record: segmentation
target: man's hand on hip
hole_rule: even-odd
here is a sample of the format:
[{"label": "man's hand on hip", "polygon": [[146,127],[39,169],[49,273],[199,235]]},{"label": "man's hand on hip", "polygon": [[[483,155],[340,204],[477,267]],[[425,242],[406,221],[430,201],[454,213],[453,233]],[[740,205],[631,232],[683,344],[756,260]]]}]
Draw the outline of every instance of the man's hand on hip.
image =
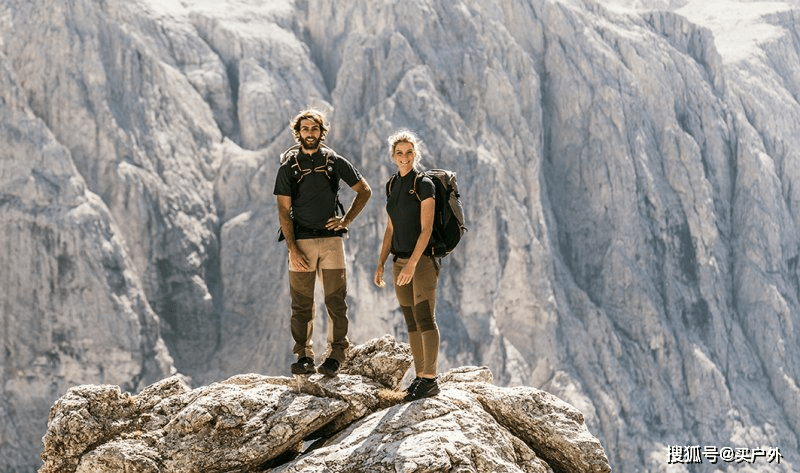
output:
[{"label": "man's hand on hip", "polygon": [[330,217],[326,223],[325,228],[333,231],[346,230],[349,224],[344,217]]}]

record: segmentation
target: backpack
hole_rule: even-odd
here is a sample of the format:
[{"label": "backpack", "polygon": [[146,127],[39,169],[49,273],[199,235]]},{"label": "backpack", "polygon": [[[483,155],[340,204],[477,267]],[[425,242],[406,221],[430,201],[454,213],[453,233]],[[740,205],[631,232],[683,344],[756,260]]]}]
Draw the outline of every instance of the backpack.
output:
[{"label": "backpack", "polygon": [[[338,193],[339,189],[339,178],[335,171],[334,163],[336,154],[333,149],[323,144],[320,145],[320,150],[327,160],[324,165],[313,168],[304,169],[300,165],[297,157],[301,146],[297,144],[284,151],[281,155],[280,160],[281,165],[291,161],[291,174],[294,179],[292,181],[292,199],[296,197],[300,183],[305,177],[314,172],[323,172],[328,179],[335,197],[336,215],[345,215],[344,208],[339,199]],[[278,234],[278,241],[282,241],[285,238],[282,231],[279,227]]]},{"label": "backpack", "polygon": [[298,144],[291,147],[281,154],[281,158],[280,163],[283,164],[291,160],[291,173],[294,178],[292,182],[292,197],[296,196],[299,185],[305,177],[314,172],[323,172],[328,179],[336,200],[337,209],[344,215],[343,207],[338,198],[339,184],[339,179],[335,172],[334,162],[336,153],[333,149],[323,144],[320,145],[320,149],[323,155],[326,159],[326,163],[322,166],[314,168],[303,169],[300,165],[297,157],[301,146]]},{"label": "backpack", "polygon": [[[425,253],[437,257],[441,257],[449,255],[460,241],[463,234],[467,229],[464,224],[464,216],[455,172],[442,169],[432,169],[419,172],[415,178],[413,190],[418,199],[417,182],[421,177],[426,176],[431,179],[435,187],[435,206],[433,227],[429,246]],[[387,201],[391,193],[392,185],[399,174],[395,173],[386,184]]]}]

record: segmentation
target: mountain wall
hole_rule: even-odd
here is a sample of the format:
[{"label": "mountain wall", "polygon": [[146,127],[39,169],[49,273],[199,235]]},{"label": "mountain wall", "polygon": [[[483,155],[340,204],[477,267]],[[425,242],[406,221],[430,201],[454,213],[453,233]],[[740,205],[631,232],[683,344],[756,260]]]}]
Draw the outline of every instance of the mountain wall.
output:
[{"label": "mountain wall", "polygon": [[[532,386],[557,395],[584,412],[589,431],[600,439],[615,472],[700,470],[701,464],[667,464],[669,446],[781,448],[781,463],[758,461],[756,471],[790,471],[800,463],[800,367],[799,182],[800,50],[797,2],[722,2],[711,14],[698,2],[654,2],[655,9],[625,10],[587,0],[534,0],[426,2],[220,1],[4,0],[0,4],[0,240],[2,328],[0,345],[0,471],[28,473],[37,469],[49,406],[75,384],[111,383],[133,392],[179,370],[199,386],[240,374],[287,372],[291,360],[285,247],[276,241],[277,221],[272,189],[280,152],[292,144],[287,122],[301,109],[311,105],[326,111],[332,126],[327,142],[361,169],[375,192],[346,239],[352,341],[357,343],[389,333],[402,340],[405,328],[391,288],[377,289],[371,282],[385,220],[383,184],[393,171],[384,139],[399,127],[413,129],[424,139],[423,164],[457,171],[469,229],[457,251],[443,263],[436,314],[442,334],[441,369],[485,364],[499,386]],[[324,346],[325,323],[320,306],[316,346]]]}]

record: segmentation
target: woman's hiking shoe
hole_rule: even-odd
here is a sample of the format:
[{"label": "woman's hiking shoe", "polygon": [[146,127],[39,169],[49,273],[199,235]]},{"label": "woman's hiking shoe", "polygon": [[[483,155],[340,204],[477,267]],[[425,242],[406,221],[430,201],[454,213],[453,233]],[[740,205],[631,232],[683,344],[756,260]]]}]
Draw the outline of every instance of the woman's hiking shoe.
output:
[{"label": "woman's hiking shoe", "polygon": [[410,394],[415,388],[422,378],[418,377],[415,377],[415,378],[405,390],[405,394]]},{"label": "woman's hiking shoe", "polygon": [[316,369],[314,365],[314,360],[309,357],[300,357],[296,363],[291,364],[291,370],[292,374],[301,375],[313,374],[316,373]]},{"label": "woman's hiking shoe", "polygon": [[324,362],[318,369],[319,372],[328,377],[334,377],[339,369],[340,363],[336,360],[331,358],[327,358]]},{"label": "woman's hiking shoe", "polygon": [[437,395],[440,391],[436,378],[419,378],[419,381],[409,387],[409,391],[403,399],[408,402]]}]

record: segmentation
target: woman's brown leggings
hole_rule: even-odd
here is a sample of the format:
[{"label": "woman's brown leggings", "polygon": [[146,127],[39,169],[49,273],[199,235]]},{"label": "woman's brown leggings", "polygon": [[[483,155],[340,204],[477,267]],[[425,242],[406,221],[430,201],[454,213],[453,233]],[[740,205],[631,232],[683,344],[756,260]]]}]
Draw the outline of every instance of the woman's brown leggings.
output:
[{"label": "woman's brown leggings", "polygon": [[[439,268],[433,257],[423,256],[418,262],[411,283],[403,286],[395,285],[395,292],[408,328],[410,345],[417,375],[423,374],[436,375],[440,337],[435,318],[435,305]],[[407,259],[397,258],[393,265],[394,282],[407,263]]]}]

